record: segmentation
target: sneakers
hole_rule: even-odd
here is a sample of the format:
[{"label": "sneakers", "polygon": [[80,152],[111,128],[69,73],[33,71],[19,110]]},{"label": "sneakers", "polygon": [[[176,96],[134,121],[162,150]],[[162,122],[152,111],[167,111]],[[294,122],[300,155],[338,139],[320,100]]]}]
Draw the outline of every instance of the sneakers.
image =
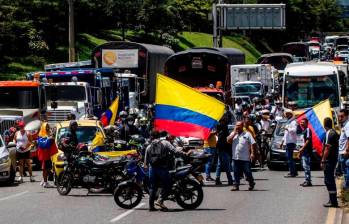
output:
[{"label": "sneakers", "polygon": [[215,185],[222,185],[222,181],[221,183],[220,179],[216,179],[215,181]]},{"label": "sneakers", "polygon": [[251,191],[254,189],[255,183],[254,182],[250,182],[249,185],[249,186],[248,190]]},{"label": "sneakers", "polygon": [[46,188],[52,188],[55,187],[48,182],[44,182],[43,187]]},{"label": "sneakers", "polygon": [[35,180],[33,176],[30,176],[30,182],[35,182]]},{"label": "sneakers", "polygon": [[239,186],[235,186],[230,190],[233,191],[239,191]]},{"label": "sneakers", "polygon": [[216,181],[214,179],[209,176],[207,178],[206,176],[206,181]]},{"label": "sneakers", "polygon": [[163,203],[162,201],[158,200],[154,203],[154,204],[159,207],[162,211],[167,211],[168,209]]},{"label": "sneakers", "polygon": [[23,183],[24,182],[23,177],[20,176],[18,179],[19,184],[20,183]]},{"label": "sneakers", "polygon": [[327,203],[322,205],[325,207],[330,208],[328,207],[338,208],[339,207],[338,204],[333,204],[330,202]]},{"label": "sneakers", "polygon": [[289,173],[283,177],[288,178],[293,178],[298,176],[298,174],[291,174]]},{"label": "sneakers", "polygon": [[43,180],[40,182],[40,186],[42,186],[43,187],[45,182]]},{"label": "sneakers", "polygon": [[313,184],[309,181],[306,181],[301,184],[300,185],[300,186],[305,187],[311,187],[312,185]]}]

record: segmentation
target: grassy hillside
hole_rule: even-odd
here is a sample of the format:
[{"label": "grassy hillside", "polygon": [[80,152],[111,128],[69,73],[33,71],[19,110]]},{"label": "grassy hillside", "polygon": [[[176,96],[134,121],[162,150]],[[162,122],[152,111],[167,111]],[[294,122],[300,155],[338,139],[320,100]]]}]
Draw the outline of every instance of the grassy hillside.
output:
[{"label": "grassy hillside", "polygon": [[[223,38],[223,47],[228,48],[235,48],[239,49],[245,53],[246,57],[246,63],[255,63],[257,59],[261,54],[248,40],[240,36],[227,36]],[[183,49],[186,49],[194,47],[212,47],[213,45],[213,41],[212,36],[211,34],[191,32],[183,32],[183,33],[179,35],[178,40],[179,38],[179,47]]]},{"label": "grassy hillside", "polygon": [[[23,79],[26,73],[34,71],[43,70],[43,65],[49,63],[59,63],[68,61],[68,50],[66,46],[56,47],[55,53],[44,58],[40,57],[33,57],[13,59],[11,63],[5,65],[3,71],[0,70],[0,80],[17,79]],[[90,59],[90,53],[93,49],[95,47],[108,41],[112,41],[121,40],[121,35],[120,31],[109,30],[96,34],[91,34],[83,33],[78,35],[76,44],[77,54],[77,60],[86,60]],[[183,50],[194,47],[212,47],[212,34],[190,32],[185,32],[178,34],[177,39],[178,40],[176,49],[181,49]],[[245,38],[241,36],[227,36],[223,38],[223,47],[230,48],[236,48],[242,50],[246,56],[246,63],[255,63],[260,54],[260,52]],[[140,36],[136,33],[132,31],[127,31],[126,38],[131,41],[142,42]]]}]

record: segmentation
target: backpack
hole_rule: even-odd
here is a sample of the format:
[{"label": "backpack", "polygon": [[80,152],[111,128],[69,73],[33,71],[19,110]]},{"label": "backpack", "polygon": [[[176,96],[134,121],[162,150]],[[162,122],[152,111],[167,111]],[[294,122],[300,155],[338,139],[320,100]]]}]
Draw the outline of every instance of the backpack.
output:
[{"label": "backpack", "polygon": [[157,168],[162,167],[166,168],[168,165],[169,157],[169,153],[166,149],[164,145],[161,141],[157,141],[159,142],[152,142],[150,146],[149,153],[150,159],[149,157],[149,162],[152,167]]}]

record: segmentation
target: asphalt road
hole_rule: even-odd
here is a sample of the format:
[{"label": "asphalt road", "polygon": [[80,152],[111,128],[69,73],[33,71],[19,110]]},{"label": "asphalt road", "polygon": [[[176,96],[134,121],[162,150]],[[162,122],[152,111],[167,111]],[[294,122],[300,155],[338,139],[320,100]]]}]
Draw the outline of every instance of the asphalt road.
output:
[{"label": "asphalt road", "polygon": [[35,171],[37,182],[31,184],[28,177],[24,183],[16,186],[0,186],[0,224],[28,223],[43,224],[62,224],[69,223],[80,224],[113,223],[148,224],[167,223],[230,224],[234,223],[259,224],[278,224],[325,223],[329,209],[322,208],[322,203],[327,201],[327,193],[323,181],[322,171],[313,172],[313,187],[303,188],[298,185],[303,182],[303,177],[288,179],[284,178],[285,171],[272,171],[265,170],[253,173],[256,180],[256,186],[254,191],[247,191],[248,185],[241,186],[239,192],[231,192],[229,186],[216,187],[210,182],[204,189],[204,202],[197,210],[189,211],[182,210],[179,206],[171,202],[165,203],[171,210],[167,212],[148,212],[147,196],[136,210],[122,210],[115,204],[112,195],[87,195],[87,190],[81,189],[75,189],[67,196],[59,196],[55,188],[45,189],[39,186],[40,174]]}]

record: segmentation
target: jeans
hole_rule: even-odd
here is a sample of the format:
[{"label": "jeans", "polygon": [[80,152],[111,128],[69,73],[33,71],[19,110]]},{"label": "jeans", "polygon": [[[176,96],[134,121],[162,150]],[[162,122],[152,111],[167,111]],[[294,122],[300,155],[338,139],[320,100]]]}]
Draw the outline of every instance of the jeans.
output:
[{"label": "jeans", "polygon": [[331,204],[336,205],[338,205],[337,196],[337,192],[336,188],[335,177],[336,161],[328,162],[324,164],[324,181],[328,191]]},{"label": "jeans", "polygon": [[311,156],[307,153],[309,152],[304,152],[301,158],[302,162],[302,164],[305,174],[305,181],[307,182],[311,182]]},{"label": "jeans", "polygon": [[338,162],[336,172],[337,176],[338,175],[346,174],[345,163],[346,159],[344,158],[343,154],[339,154],[338,157]]},{"label": "jeans", "polygon": [[294,143],[290,143],[286,144],[286,151],[288,163],[290,174],[293,176],[298,175],[295,167],[295,163],[293,157],[293,153],[296,148],[296,144]]},{"label": "jeans", "polygon": [[345,160],[345,178],[344,187],[345,189],[349,189],[349,158]]},{"label": "jeans", "polygon": [[225,170],[227,176],[228,182],[229,183],[233,183],[233,179],[231,173],[231,159],[228,153],[223,151],[218,151],[218,159],[216,171],[216,178],[219,179],[220,179],[222,168]]},{"label": "jeans", "polygon": [[160,183],[162,187],[162,190],[160,194],[159,200],[162,202],[167,199],[168,194],[169,195],[171,188],[171,177],[169,171],[165,168],[156,168],[150,167],[149,172],[149,208],[154,208],[154,204],[157,194],[156,196],[158,189],[158,184]]},{"label": "jeans", "polygon": [[208,159],[208,160],[205,166],[205,170],[206,178],[212,176],[210,175],[211,171],[212,165],[214,161],[216,150],[215,148],[205,148],[204,151],[204,153],[213,155]]},{"label": "jeans", "polygon": [[235,185],[238,186],[240,185],[240,180],[242,171],[244,173],[246,177],[248,182],[250,183],[250,185],[254,183],[254,179],[252,175],[251,164],[251,162],[250,161],[234,160],[234,173]]}]

